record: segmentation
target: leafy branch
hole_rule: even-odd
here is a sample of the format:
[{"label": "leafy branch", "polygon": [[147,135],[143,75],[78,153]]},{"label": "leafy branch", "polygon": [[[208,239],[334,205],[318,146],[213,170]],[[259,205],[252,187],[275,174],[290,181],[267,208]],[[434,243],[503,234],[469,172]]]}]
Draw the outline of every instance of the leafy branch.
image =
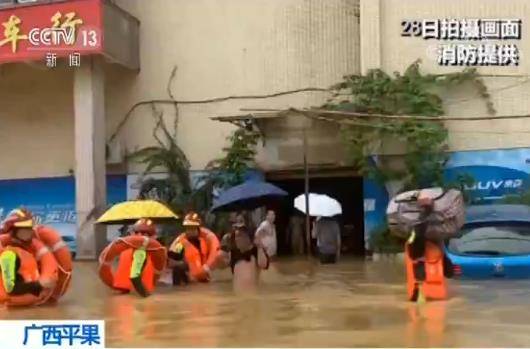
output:
[{"label": "leafy branch", "polygon": [[[405,189],[419,188],[436,185],[443,185],[443,169],[448,158],[447,151],[448,132],[443,123],[435,123],[423,120],[380,118],[355,118],[355,125],[341,125],[342,140],[346,147],[350,162],[356,167],[360,173],[383,182],[390,180],[401,180]],[[489,112],[492,116],[495,112],[486,85],[474,69],[466,69],[461,72],[446,74],[421,74],[419,60],[409,66],[403,74],[396,72],[390,75],[379,69],[369,71],[365,76],[359,75],[345,76],[342,82],[332,86],[333,95],[322,108],[330,110],[385,115],[401,115],[422,116],[435,118],[445,114],[441,92],[449,90],[468,82],[472,84],[485,101]],[[400,156],[401,166],[381,164],[375,166],[370,159],[371,155],[383,153],[385,145],[393,141],[404,145],[404,155]]]},{"label": "leafy branch", "polygon": [[227,139],[230,145],[224,148],[223,147],[224,157],[210,162],[206,169],[213,171],[218,184],[223,187],[231,187],[243,183],[247,172],[253,167],[256,154],[256,147],[260,137],[258,133],[248,128],[237,128]]}]

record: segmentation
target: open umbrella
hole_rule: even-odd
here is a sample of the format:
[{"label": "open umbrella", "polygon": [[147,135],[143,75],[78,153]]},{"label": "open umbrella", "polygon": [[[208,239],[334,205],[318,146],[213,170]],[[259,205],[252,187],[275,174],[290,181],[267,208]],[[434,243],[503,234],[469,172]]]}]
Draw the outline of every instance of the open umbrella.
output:
[{"label": "open umbrella", "polygon": [[116,224],[121,225],[133,224],[133,223],[142,218],[148,218],[158,222],[165,221],[175,220],[179,218],[176,214],[163,204],[159,202],[151,200],[139,200],[135,201],[129,201],[120,203],[113,206],[109,209],[98,219],[97,223],[112,225]]},{"label": "open umbrella", "polygon": [[244,209],[253,209],[264,205],[272,199],[273,199],[289,195],[282,189],[266,182],[248,181],[244,183],[233,187],[221,193],[212,206],[211,211],[234,211]]},{"label": "open umbrella", "polygon": [[[309,193],[309,216],[316,216],[331,217],[337,215],[342,214],[342,207],[338,201],[326,195],[321,194]],[[294,207],[304,213],[306,213],[305,200],[305,194],[300,194],[294,201]]]}]

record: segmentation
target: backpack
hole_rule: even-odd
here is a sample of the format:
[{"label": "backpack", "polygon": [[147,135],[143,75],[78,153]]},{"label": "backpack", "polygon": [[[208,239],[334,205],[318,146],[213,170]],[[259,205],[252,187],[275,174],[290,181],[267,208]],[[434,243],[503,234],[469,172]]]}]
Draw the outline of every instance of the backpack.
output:
[{"label": "backpack", "polygon": [[[398,195],[391,200],[388,206],[387,211],[388,226],[391,233],[397,237],[407,239],[414,227],[422,222],[426,222],[425,238],[434,241],[440,241],[459,236],[459,232],[465,221],[465,212],[463,195],[460,191],[453,189],[445,191],[441,188],[430,188],[405,192]],[[418,196],[430,198],[433,203],[432,210],[429,214],[425,215],[425,209],[418,204]]]}]

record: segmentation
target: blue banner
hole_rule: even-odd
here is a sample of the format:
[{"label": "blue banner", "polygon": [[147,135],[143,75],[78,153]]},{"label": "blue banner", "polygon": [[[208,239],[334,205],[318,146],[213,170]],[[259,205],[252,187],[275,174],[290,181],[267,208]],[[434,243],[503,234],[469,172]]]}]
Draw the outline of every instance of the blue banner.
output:
[{"label": "blue banner", "polygon": [[473,184],[466,185],[465,189],[468,194],[474,203],[489,203],[502,201],[508,195],[519,194],[529,189],[528,182],[530,171],[530,148],[516,149],[479,151],[456,152],[452,154],[446,168],[444,176],[446,181],[450,182],[454,182],[463,177],[468,177],[473,180]]},{"label": "blue banner", "polygon": [[371,232],[372,232],[385,224],[386,220],[386,210],[389,200],[389,196],[385,187],[373,180],[365,178],[363,181],[364,212],[365,249],[369,249],[368,243]]},{"label": "blue banner", "polygon": [[[76,228],[75,183],[74,177],[59,177],[55,178],[18,179],[10,180],[0,180],[0,219],[2,219],[12,210],[21,206],[28,208],[36,217],[37,223],[51,226],[56,229],[64,236],[75,236]],[[107,176],[107,202],[111,204],[127,200],[126,175]]]}]

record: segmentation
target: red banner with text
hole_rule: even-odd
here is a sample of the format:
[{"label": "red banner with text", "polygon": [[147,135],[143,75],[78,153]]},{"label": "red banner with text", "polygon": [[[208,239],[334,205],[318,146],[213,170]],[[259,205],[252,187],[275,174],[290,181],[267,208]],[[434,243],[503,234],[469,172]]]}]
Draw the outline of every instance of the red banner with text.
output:
[{"label": "red banner with text", "polygon": [[0,63],[43,59],[51,54],[62,57],[74,54],[82,55],[102,53],[103,47],[103,31],[102,8],[101,0],[76,0],[65,2],[12,8],[0,10]]}]

